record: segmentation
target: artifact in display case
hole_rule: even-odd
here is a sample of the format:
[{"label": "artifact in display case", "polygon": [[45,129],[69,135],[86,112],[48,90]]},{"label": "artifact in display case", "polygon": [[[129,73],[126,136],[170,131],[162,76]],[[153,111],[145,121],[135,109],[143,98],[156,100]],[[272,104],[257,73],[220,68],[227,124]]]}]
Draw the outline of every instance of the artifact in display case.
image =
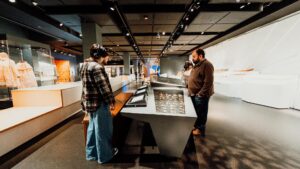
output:
[{"label": "artifact in display case", "polygon": [[185,87],[185,86],[184,82],[180,79],[169,78],[163,77],[159,77],[155,76],[157,77],[152,77],[151,80],[151,86],[154,87]]},{"label": "artifact in display case", "polygon": [[184,95],[183,91],[181,90],[168,90],[154,89],[154,97],[155,101],[156,111],[162,113],[185,114]]},{"label": "artifact in display case", "polygon": [[147,101],[146,103],[147,96],[144,94],[140,95],[135,95],[131,98],[129,100],[126,104],[125,107],[146,107],[147,105]]}]

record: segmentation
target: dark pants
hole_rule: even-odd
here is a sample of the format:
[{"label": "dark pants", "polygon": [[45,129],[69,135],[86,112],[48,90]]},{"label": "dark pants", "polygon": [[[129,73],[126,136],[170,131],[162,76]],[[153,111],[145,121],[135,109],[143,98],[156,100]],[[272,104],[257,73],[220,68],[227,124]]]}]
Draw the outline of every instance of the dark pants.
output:
[{"label": "dark pants", "polygon": [[205,127],[207,120],[208,109],[209,99],[211,98],[207,97],[203,97],[193,96],[191,98],[197,115],[197,119],[194,125],[194,127],[198,129],[202,132],[205,132]]}]

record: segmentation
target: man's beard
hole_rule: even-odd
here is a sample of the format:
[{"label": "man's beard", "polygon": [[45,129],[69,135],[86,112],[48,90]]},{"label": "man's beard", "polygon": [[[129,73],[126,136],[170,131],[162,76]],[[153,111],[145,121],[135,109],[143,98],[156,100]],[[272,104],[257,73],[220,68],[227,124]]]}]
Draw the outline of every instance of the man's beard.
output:
[{"label": "man's beard", "polygon": [[198,58],[196,61],[193,60],[194,65],[198,64],[200,61]]}]

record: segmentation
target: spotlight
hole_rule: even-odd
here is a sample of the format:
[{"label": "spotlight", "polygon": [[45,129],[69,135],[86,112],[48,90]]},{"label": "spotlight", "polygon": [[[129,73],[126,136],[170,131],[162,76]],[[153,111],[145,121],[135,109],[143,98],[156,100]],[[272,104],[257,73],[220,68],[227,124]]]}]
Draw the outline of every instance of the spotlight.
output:
[{"label": "spotlight", "polygon": [[116,9],[114,7],[110,7],[110,10],[113,11]]},{"label": "spotlight", "polygon": [[166,33],[167,32],[162,32],[162,35],[165,35]]},{"label": "spotlight", "polygon": [[241,2],[239,1],[241,0],[236,0],[237,3]]},{"label": "spotlight", "polygon": [[120,46],[118,43],[117,46]]},{"label": "spotlight", "polygon": [[81,38],[83,36],[81,32],[79,35]]},{"label": "spotlight", "polygon": [[245,5],[243,5],[239,7],[241,8],[239,9],[243,9],[245,6]]},{"label": "spotlight", "polygon": [[126,36],[129,36],[131,34],[127,33],[126,32]]},{"label": "spotlight", "polygon": [[146,15],[144,15],[144,20],[148,20],[150,18]]},{"label": "spotlight", "polygon": [[190,19],[187,17],[184,19],[187,21]]},{"label": "spotlight", "polygon": [[54,52],[57,52],[56,48],[55,50],[54,48]]},{"label": "spotlight", "polygon": [[205,34],[203,33],[205,32],[201,32],[201,35]]},{"label": "spotlight", "polygon": [[195,10],[193,8],[189,11],[193,12]]},{"label": "spotlight", "polygon": [[248,2],[247,5],[250,5],[251,3],[252,2]]},{"label": "spotlight", "polygon": [[65,24],[62,23],[61,22],[59,26],[61,27]]},{"label": "spotlight", "polygon": [[31,0],[32,4],[35,6],[39,5],[37,4],[39,3],[35,0]]},{"label": "spotlight", "polygon": [[14,3],[16,3],[16,0],[9,0],[9,2]]},{"label": "spotlight", "polygon": [[160,39],[160,35],[158,31],[156,38],[156,39]]}]

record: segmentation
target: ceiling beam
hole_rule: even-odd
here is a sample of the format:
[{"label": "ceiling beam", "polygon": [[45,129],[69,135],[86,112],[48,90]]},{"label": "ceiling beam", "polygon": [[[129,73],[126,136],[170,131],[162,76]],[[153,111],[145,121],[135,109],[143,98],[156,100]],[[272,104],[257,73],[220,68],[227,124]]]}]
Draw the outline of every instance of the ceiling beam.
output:
[{"label": "ceiling beam", "polygon": [[[140,4],[136,5],[132,4],[130,5],[120,5],[120,7],[124,13],[153,13],[157,12],[166,13],[181,13],[186,11],[187,6],[184,4]],[[102,5],[60,5],[58,6],[41,6],[42,10],[43,8],[47,14],[55,15],[70,14],[106,14],[106,10],[104,6]],[[220,4],[207,4],[200,6],[200,10],[203,11],[213,12],[226,11],[243,11],[247,12],[252,11],[259,11],[262,4],[263,3],[251,3],[251,5],[249,5],[242,9],[240,8],[241,6],[247,4],[245,3],[222,3]]]},{"label": "ceiling beam", "polygon": [[[16,3],[11,3],[7,1],[4,1],[0,3],[5,3],[5,5],[0,4],[3,8],[8,8],[4,6],[9,6],[14,8],[25,13],[31,17],[34,17],[45,23],[55,27],[60,30],[77,38],[81,40],[80,33],[64,25],[62,26],[60,26],[60,22],[52,18],[44,13],[41,9],[34,6],[31,6],[21,1],[19,1]],[[18,17],[19,18],[12,20],[15,22],[20,23],[21,26],[23,21],[22,21],[21,17]],[[12,17],[17,17],[18,14],[19,16],[19,13],[12,11],[10,11],[15,13],[11,14],[8,14]],[[37,27],[32,27],[33,30],[41,29]],[[29,20],[31,19],[29,18],[25,18]],[[59,36],[53,35],[55,36],[59,38]],[[4,12],[2,9],[1,12]],[[29,26],[33,26],[31,25],[26,25]],[[22,16],[23,18],[25,17],[23,16]]]},{"label": "ceiling beam", "polygon": [[[221,33],[222,32],[184,32],[180,35],[192,36],[199,35],[217,35]],[[136,36],[157,36],[157,33],[134,33],[131,35]],[[114,36],[124,36],[124,34],[120,33],[105,33],[101,35],[105,37]],[[171,34],[171,32],[168,32],[164,35],[159,35],[162,36],[170,36]]]}]

